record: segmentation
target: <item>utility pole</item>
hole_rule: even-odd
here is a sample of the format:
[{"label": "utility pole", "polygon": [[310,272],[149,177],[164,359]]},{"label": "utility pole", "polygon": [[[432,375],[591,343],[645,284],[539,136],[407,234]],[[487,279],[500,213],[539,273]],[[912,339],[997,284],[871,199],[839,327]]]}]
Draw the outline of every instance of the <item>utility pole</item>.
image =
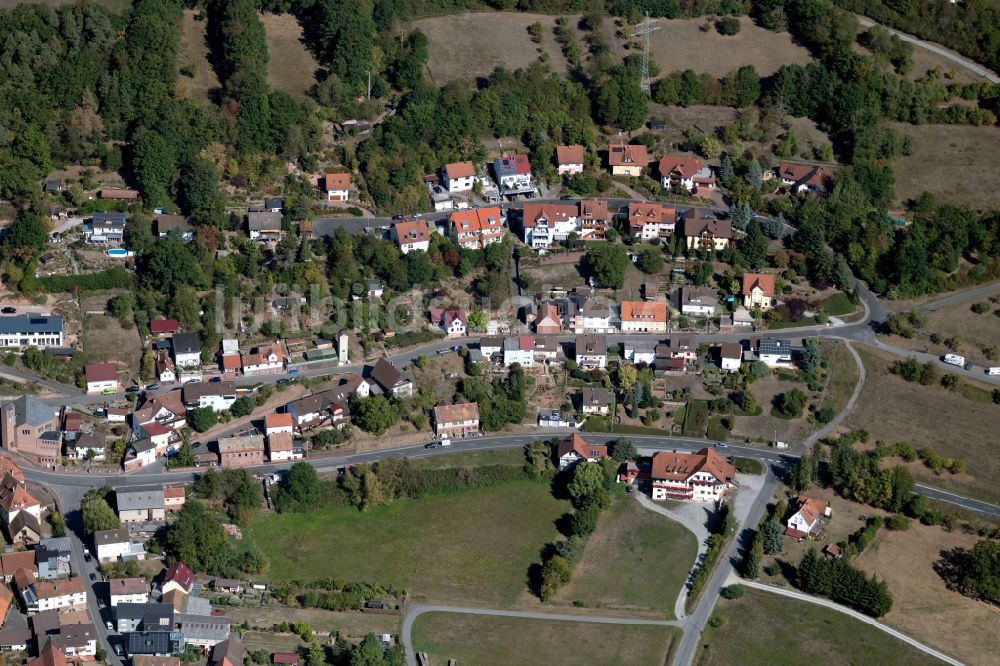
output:
[{"label": "utility pole", "polygon": [[649,66],[650,46],[650,33],[660,29],[659,26],[653,26],[650,21],[649,13],[647,11],[643,23],[639,26],[633,29],[633,36],[643,36],[643,49],[640,87],[648,97],[650,94]]},{"label": "utility pole", "polygon": [[370,100],[371,98],[371,72],[369,69],[368,73],[367,82],[367,99]]}]

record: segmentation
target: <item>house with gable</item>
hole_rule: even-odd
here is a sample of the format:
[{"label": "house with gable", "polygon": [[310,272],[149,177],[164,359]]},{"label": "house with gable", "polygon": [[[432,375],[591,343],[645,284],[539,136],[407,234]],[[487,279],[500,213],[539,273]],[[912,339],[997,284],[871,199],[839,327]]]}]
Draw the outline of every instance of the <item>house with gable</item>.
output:
[{"label": "house with gable", "polygon": [[577,335],[576,341],[575,358],[579,368],[586,370],[598,368],[603,369],[607,367],[607,337],[602,334]]},{"label": "house with gable", "polygon": [[644,241],[667,238],[675,231],[677,218],[677,208],[658,203],[640,202],[630,202],[627,209],[627,228],[631,237]]},{"label": "house with gable", "polygon": [[795,511],[787,520],[787,528],[783,534],[800,540],[819,532],[823,527],[822,518],[831,516],[830,504],[825,500],[803,496],[798,496],[794,505]]},{"label": "house with gable", "polygon": [[777,169],[777,175],[783,185],[789,190],[796,193],[806,193],[816,195],[826,195],[833,191],[833,172],[829,167],[781,162]]},{"label": "house with gable", "polygon": [[685,213],[682,222],[682,234],[689,250],[711,250],[720,251],[728,247],[732,241],[733,233],[731,220],[718,220],[715,215],[697,207]]},{"label": "house with gable", "polygon": [[647,166],[649,161],[646,146],[641,144],[611,144],[608,149],[608,160],[611,176],[621,176],[638,177],[642,175],[642,170]]},{"label": "house with gable", "polygon": [[253,348],[250,353],[241,357],[242,371],[245,376],[279,374],[284,371],[287,355],[285,348],[279,341],[270,344]]},{"label": "house with gable", "polygon": [[654,454],[650,474],[652,485],[652,499],[657,500],[675,499],[711,502],[719,500],[727,489],[732,488],[735,483],[735,467],[713,449],[704,448],[694,453],[671,451],[661,451]]},{"label": "house with gable", "polygon": [[698,194],[706,190],[714,190],[716,186],[716,180],[712,170],[704,161],[691,157],[663,156],[659,162],[659,170],[662,189],[693,194]]},{"label": "house with gable", "polygon": [[498,157],[493,163],[493,169],[502,195],[525,193],[534,189],[532,182],[532,172],[530,162],[526,155],[516,154]]},{"label": "house with gable", "polygon": [[251,240],[266,241],[276,241],[281,239],[285,233],[282,226],[282,214],[264,210],[250,210],[247,215],[247,227],[248,235]]},{"label": "house with gable", "polygon": [[607,200],[601,199],[585,199],[578,202],[579,210],[577,222],[577,230],[582,240],[604,240],[608,231],[612,226],[615,212],[609,209]]},{"label": "house with gable", "polygon": [[430,322],[444,330],[447,338],[451,338],[464,337],[467,332],[467,324],[468,316],[465,311],[452,309],[444,310],[435,308],[430,310]]},{"label": "house with gable", "polygon": [[667,329],[668,311],[666,302],[624,301],[620,304],[621,333],[665,333]]},{"label": "house with gable", "polygon": [[325,193],[326,202],[345,202],[349,201],[350,173],[338,172],[325,174],[323,181],[323,189]]},{"label": "house with gable", "polygon": [[430,232],[427,223],[423,218],[408,220],[395,221],[391,229],[391,237],[404,255],[412,251],[419,250],[428,251],[430,242]]},{"label": "house with gable", "polygon": [[745,273],[742,279],[742,286],[743,304],[748,310],[759,309],[763,311],[771,309],[775,304],[775,276],[771,274]]},{"label": "house with gable", "polygon": [[478,402],[468,402],[449,405],[440,405],[435,407],[433,413],[434,420],[435,436],[439,439],[456,437],[463,438],[480,434],[480,420]]},{"label": "house with gable", "polygon": [[522,220],[523,240],[527,246],[537,249],[544,249],[567,240],[570,233],[576,232],[578,227],[578,206],[569,204],[534,203],[525,203],[522,212]]},{"label": "house with gable", "polygon": [[582,173],[584,167],[585,153],[585,148],[581,145],[561,145],[556,147],[556,159],[557,171],[560,176]]},{"label": "house with gable", "polygon": [[609,457],[607,445],[588,444],[580,435],[573,433],[560,441],[557,447],[557,456],[559,469],[564,470],[574,466],[581,461],[592,462],[598,462]]},{"label": "house with gable", "polygon": [[449,193],[454,193],[467,191],[471,191],[474,186],[477,172],[474,164],[470,161],[451,163],[445,165],[442,171],[442,183]]},{"label": "house with gable", "polygon": [[413,393],[413,383],[411,379],[405,376],[386,358],[381,358],[373,365],[370,375],[371,379],[387,394],[397,398],[408,397]]}]

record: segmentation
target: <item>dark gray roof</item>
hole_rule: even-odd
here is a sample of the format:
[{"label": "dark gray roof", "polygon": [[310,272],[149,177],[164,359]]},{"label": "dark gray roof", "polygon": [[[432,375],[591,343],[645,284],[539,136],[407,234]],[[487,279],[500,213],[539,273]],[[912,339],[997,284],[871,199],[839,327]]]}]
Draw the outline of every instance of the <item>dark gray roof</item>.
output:
[{"label": "dark gray roof", "polygon": [[162,488],[155,486],[148,486],[146,487],[123,488],[116,491],[116,503],[119,511],[126,510],[132,510],[152,508],[164,508],[164,494]]},{"label": "dark gray roof", "polygon": [[121,528],[117,529],[98,531],[94,533],[94,539],[96,544],[101,545],[107,544],[129,542],[131,541],[128,529]]},{"label": "dark gray roof", "polygon": [[124,229],[127,218],[125,214],[117,212],[95,212],[92,217],[92,226],[108,226],[120,229]]},{"label": "dark gray roof", "polygon": [[182,614],[177,614],[174,619],[181,633],[188,639],[197,639],[224,640],[229,636],[230,628],[230,621],[228,617],[221,616]]},{"label": "dark gray roof", "polygon": [[248,213],[248,230],[253,231],[258,231],[276,229],[281,229],[282,214],[280,212],[262,211],[252,211]]},{"label": "dark gray roof", "polygon": [[791,351],[791,344],[790,340],[784,339],[762,339],[759,344],[758,354],[785,355],[790,355]]},{"label": "dark gray roof", "polygon": [[610,406],[612,399],[612,395],[609,390],[599,387],[596,388],[588,387],[582,390],[582,402],[583,406]]},{"label": "dark gray roof", "polygon": [[606,355],[607,351],[607,337],[603,334],[589,334],[577,336],[576,347],[576,354],[594,355],[595,354]]},{"label": "dark gray roof", "polygon": [[182,391],[183,402],[186,404],[196,403],[202,396],[235,396],[236,390],[234,382],[230,381],[224,381],[220,382],[204,382],[183,384]]},{"label": "dark gray roof", "polygon": [[60,627],[58,611],[54,610],[50,610],[41,612],[31,616],[30,620],[34,633],[39,636],[58,632]]},{"label": "dark gray roof", "polygon": [[138,631],[125,634],[126,651],[130,655],[140,654],[161,655],[169,654],[178,648],[183,639],[179,633],[167,631]]},{"label": "dark gray roof", "polygon": [[58,316],[37,316],[25,315],[23,316],[0,317],[0,334],[29,334],[62,333],[64,324],[63,318]]},{"label": "dark gray roof", "polygon": [[160,627],[172,627],[174,623],[174,605],[167,603],[119,603],[115,608],[116,620],[126,619],[135,620],[141,620],[143,629],[148,631]]},{"label": "dark gray roof", "polygon": [[266,209],[279,208],[284,208],[284,198],[280,197],[274,197],[272,198],[265,199],[264,206]]},{"label": "dark gray roof", "polygon": [[50,422],[55,418],[56,410],[30,395],[24,395],[9,403],[14,405],[15,413],[15,425],[19,426],[25,424],[32,426],[39,426]]},{"label": "dark gray roof", "polygon": [[180,353],[200,353],[201,348],[200,339],[197,333],[175,333],[172,338],[172,345],[175,354]]},{"label": "dark gray roof", "polygon": [[71,551],[70,538],[66,536],[62,537],[53,537],[41,540],[39,547],[44,549],[52,553],[65,554],[69,554]]},{"label": "dark gray roof", "polygon": [[0,631],[0,647],[18,645],[25,645],[31,643],[32,634],[31,630],[26,627],[8,627]]},{"label": "dark gray roof", "polygon": [[383,388],[387,391],[391,391],[394,387],[409,380],[400,373],[391,362],[384,358],[380,358],[375,364],[371,371],[371,378]]}]

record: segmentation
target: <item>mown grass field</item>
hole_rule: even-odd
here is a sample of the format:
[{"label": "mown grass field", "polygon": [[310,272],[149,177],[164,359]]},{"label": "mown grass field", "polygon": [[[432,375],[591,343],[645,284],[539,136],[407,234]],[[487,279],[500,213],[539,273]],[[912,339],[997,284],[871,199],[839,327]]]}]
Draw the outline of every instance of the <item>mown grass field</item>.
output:
[{"label": "mown grass field", "polygon": [[497,488],[397,502],[376,507],[364,512],[348,507],[324,509],[306,513],[262,516],[248,532],[251,539],[271,560],[268,578],[273,582],[297,579],[305,580],[336,576],[348,580],[375,581],[405,589],[415,600],[464,601],[487,605],[512,605],[526,590],[528,568],[538,560],[540,548],[556,536],[555,520],[569,509],[569,503],[554,499],[547,484],[523,482]]},{"label": "mown grass field", "polygon": [[282,90],[301,97],[316,83],[315,74],[320,66],[302,42],[302,28],[295,16],[291,14],[279,14],[263,13],[260,17],[265,28],[269,57],[267,69],[267,81],[273,90]]},{"label": "mown grass field", "polygon": [[845,420],[844,426],[868,430],[872,441],[882,439],[889,443],[906,441],[918,448],[930,446],[943,456],[965,459],[966,472],[955,475],[946,472],[936,474],[921,463],[914,463],[908,466],[918,481],[941,489],[992,502],[1000,502],[1000,458],[997,454],[997,434],[1000,430],[1000,408],[995,403],[972,400],[938,385],[926,386],[904,380],[890,373],[888,369],[895,357],[859,344],[857,349],[865,364],[867,375],[866,382],[852,412]]},{"label": "mown grass field", "polygon": [[206,43],[207,20],[195,21],[196,10],[184,10],[184,16],[181,27],[181,52],[178,58],[179,68],[188,68],[191,75],[178,75],[177,82],[178,95],[190,99],[199,104],[211,104],[211,92],[220,88],[221,84],[208,59],[208,47]]},{"label": "mown grass field", "polygon": [[426,652],[432,664],[447,664],[449,659],[456,659],[459,664],[481,666],[576,666],[587,664],[607,666],[649,666],[669,663],[668,658],[680,636],[680,630],[672,627],[586,623],[456,614],[435,612],[420,615],[413,626],[414,650]]},{"label": "mown grass field", "polygon": [[732,665],[795,666],[806,664],[842,664],[878,666],[901,665],[914,666],[937,665],[941,662],[877,629],[838,612],[815,604],[791,599],[761,591],[747,590],[745,596],[736,600],[720,600],[714,615],[723,617],[723,624],[717,628],[707,627],[700,642],[703,648],[695,657],[696,666]]},{"label": "mown grass field", "polygon": [[560,591],[556,600],[564,603],[581,602],[588,607],[612,610],[651,611],[659,617],[673,618],[674,603],[695,559],[697,548],[695,536],[678,523],[644,508],[630,496],[618,501],[602,515],[598,528],[588,539],[582,559],[574,568],[572,582]]}]

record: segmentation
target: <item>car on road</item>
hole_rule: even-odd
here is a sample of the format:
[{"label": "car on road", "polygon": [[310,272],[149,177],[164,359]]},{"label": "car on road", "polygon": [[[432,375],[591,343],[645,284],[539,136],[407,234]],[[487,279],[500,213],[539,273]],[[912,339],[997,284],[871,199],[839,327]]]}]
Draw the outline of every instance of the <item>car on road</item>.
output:
[{"label": "car on road", "polygon": [[96,581],[96,574],[94,573],[90,573],[89,577],[91,581]]},{"label": "car on road", "polygon": [[15,307],[14,307],[6,306],[8,307],[3,307],[0,311],[4,314],[15,314],[17,311]]},{"label": "car on road", "polygon": [[574,197],[569,195],[564,196],[560,197],[560,200],[566,201],[570,201],[574,199]]},{"label": "car on road", "polygon": [[139,388],[135,386],[129,386],[125,391],[126,394],[133,394],[139,392]]},{"label": "car on road", "polygon": [[107,607],[106,604],[102,597],[98,599],[98,604],[99,608],[103,610]]},{"label": "car on road", "polygon": [[160,387],[158,383],[154,383],[146,387],[146,389],[150,391],[159,389]]},{"label": "car on road", "polygon": [[[105,623],[107,629],[113,631],[115,626],[113,624],[110,620]],[[116,646],[116,654],[121,655],[121,648],[120,646]]]},{"label": "car on road", "polygon": [[425,444],[425,449],[432,449],[437,448],[442,445],[437,442],[428,442],[430,443]]},{"label": "car on road", "polygon": [[103,395],[112,395],[116,393],[116,389],[113,387],[107,387],[101,391],[102,396]]},{"label": "car on road", "polygon": [[221,382],[223,378],[219,377],[212,377],[214,378],[210,379],[210,383],[214,383]]},{"label": "car on road", "polygon": [[403,219],[405,217],[402,215],[395,215],[390,218],[394,221],[399,221]]},{"label": "car on road", "polygon": [[728,444],[725,442],[716,442],[714,446],[717,448],[728,448]]},{"label": "car on road", "polygon": [[964,369],[967,371],[971,371],[974,367],[974,363],[970,361],[965,364]]},{"label": "car on road", "polygon": [[296,378],[285,378],[278,380],[277,384],[280,385],[286,385],[291,384],[296,382]]}]

